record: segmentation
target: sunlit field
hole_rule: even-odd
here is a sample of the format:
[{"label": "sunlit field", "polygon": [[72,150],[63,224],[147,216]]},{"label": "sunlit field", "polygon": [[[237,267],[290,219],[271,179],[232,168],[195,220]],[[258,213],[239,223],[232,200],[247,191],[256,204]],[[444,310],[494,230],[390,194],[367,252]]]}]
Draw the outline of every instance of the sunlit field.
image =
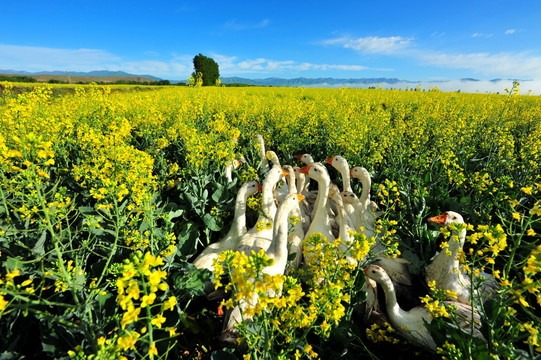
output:
[{"label": "sunlit field", "polygon": [[[17,95],[8,83],[0,83],[0,358],[53,359],[374,359],[445,358],[449,359],[536,358],[541,354],[541,97],[521,95],[517,84],[498,95],[386,90],[280,88],[166,87],[144,91],[128,87],[119,92],[108,86],[77,86],[65,95],[44,84]],[[248,256],[228,251],[215,264],[216,273],[196,268],[191,262],[209,245],[223,238],[232,224],[236,193],[246,181],[264,181],[257,133],[263,136],[266,149],[274,151],[281,164],[305,166],[293,156],[306,153],[326,165],[331,180],[342,189],[342,177],[325,159],[342,155],[351,167],[362,166],[372,175],[371,198],[377,206],[376,230],[385,249],[377,253],[369,248],[375,239],[356,232],[349,250],[316,234],[306,240],[309,261],[287,275],[265,276],[265,268],[274,262],[263,252]],[[407,329],[396,329],[389,323],[366,320],[365,268],[378,256],[407,259],[418,306],[429,309],[432,321],[426,325],[437,347],[435,351],[415,344],[402,335]],[[426,268],[437,252],[447,252],[459,230],[466,229],[466,242],[456,255],[462,275],[471,280],[471,311],[479,315],[478,336],[474,336],[474,324],[464,325],[449,301],[453,294],[425,281]],[[255,307],[244,308],[243,321],[235,326],[239,336],[236,346],[225,347],[220,339],[226,311],[248,301],[255,292],[260,300]],[[448,210],[461,214],[466,224],[440,228],[426,220]],[[256,226],[262,195],[250,196],[247,207],[247,228]],[[208,299],[204,284],[233,292],[234,296]],[[488,280],[498,285],[489,299],[472,294]],[[232,183],[225,176],[226,163],[242,158],[242,164],[232,171]],[[362,184],[352,178],[353,193],[360,195]],[[385,303],[382,291],[378,302]]]}]

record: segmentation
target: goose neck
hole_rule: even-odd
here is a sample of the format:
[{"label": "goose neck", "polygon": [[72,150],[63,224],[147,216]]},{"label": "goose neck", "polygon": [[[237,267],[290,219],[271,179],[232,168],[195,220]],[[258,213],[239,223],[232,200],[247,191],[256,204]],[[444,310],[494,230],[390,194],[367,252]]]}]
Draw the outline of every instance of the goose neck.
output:
[{"label": "goose neck", "polygon": [[400,316],[401,309],[397,301],[395,289],[393,283],[388,277],[387,279],[383,279],[383,281],[379,282],[383,289],[385,294],[387,311],[389,315],[389,317],[393,316],[395,317]]},{"label": "goose neck", "polygon": [[268,255],[271,255],[275,257],[275,261],[277,262],[276,257],[282,258],[287,257],[287,253],[288,219],[289,209],[285,206],[281,206],[278,210],[274,222],[273,235],[273,239],[271,244],[268,250]]},{"label": "goose neck", "polygon": [[232,228],[239,230],[243,229],[246,225],[246,207],[247,199],[246,192],[242,187],[237,196],[234,211],[234,217],[233,221]]}]

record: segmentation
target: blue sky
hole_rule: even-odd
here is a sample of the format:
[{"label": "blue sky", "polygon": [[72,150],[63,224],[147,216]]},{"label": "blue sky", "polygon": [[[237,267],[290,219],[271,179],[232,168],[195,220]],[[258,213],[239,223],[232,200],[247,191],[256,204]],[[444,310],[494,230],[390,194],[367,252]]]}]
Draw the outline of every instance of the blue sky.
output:
[{"label": "blue sky", "polygon": [[2,2],[2,30],[0,36],[0,69],[34,71],[57,70],[69,71],[120,70],[137,74],[148,74],[171,80],[185,80],[192,71],[192,59],[198,52],[213,58],[219,63],[221,76],[238,76],[250,78],[338,77],[353,78],[382,77],[427,81],[466,78],[487,79],[504,78],[541,80],[541,2],[516,0],[462,1],[245,1],[230,2],[202,0],[190,2],[175,0],[89,1],[19,0]]}]

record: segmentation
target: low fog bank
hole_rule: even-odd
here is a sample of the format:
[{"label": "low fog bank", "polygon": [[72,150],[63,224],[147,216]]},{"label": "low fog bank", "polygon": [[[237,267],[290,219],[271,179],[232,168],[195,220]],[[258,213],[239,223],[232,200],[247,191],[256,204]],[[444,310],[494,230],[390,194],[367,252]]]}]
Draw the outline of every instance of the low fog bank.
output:
[{"label": "low fog bank", "polygon": [[[421,84],[421,90],[428,91],[437,87],[440,91],[449,92],[455,92],[457,91],[469,93],[496,93],[505,94],[505,88],[511,90],[513,85],[513,80],[462,80],[439,81],[414,82],[380,83],[379,87],[385,89],[390,89],[411,90],[417,88]],[[541,95],[541,80],[519,80],[520,86],[520,95]],[[359,88],[373,88],[378,86],[378,84],[319,84],[304,87],[327,87],[338,88],[342,87]]]}]

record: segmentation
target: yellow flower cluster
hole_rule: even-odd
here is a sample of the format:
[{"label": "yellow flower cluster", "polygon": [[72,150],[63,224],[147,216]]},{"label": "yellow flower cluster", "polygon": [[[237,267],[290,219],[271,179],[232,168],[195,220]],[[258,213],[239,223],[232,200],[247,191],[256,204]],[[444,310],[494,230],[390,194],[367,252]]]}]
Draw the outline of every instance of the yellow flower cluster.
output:
[{"label": "yellow flower cluster", "polygon": [[382,342],[386,342],[394,344],[400,343],[400,339],[394,336],[396,332],[389,323],[385,322],[383,327],[375,323],[365,329],[368,339],[375,343]]},{"label": "yellow flower cluster", "polygon": [[[165,281],[167,273],[159,268],[165,264],[160,256],[154,257],[149,251],[144,254],[139,251],[133,254],[131,261],[126,261],[122,267],[122,276],[117,279],[116,284],[118,290],[117,301],[120,307],[124,312],[120,321],[121,334],[116,337],[116,349],[126,351],[135,348],[138,339],[142,334],[149,333],[151,346],[148,351],[150,357],[157,355],[156,349],[153,340],[153,331],[161,329],[166,321],[165,312],[173,310],[177,303],[175,296],[171,296],[160,304],[155,304],[158,294],[167,290],[168,286]],[[166,329],[171,335],[171,329],[174,334],[176,330],[169,327]],[[114,341],[102,343],[115,346]],[[140,320],[144,321],[139,324]]]},{"label": "yellow flower cluster", "polygon": [[427,284],[433,296],[427,295],[421,298],[421,302],[425,304],[424,306],[430,311],[432,318],[437,318],[442,317],[449,318],[450,316],[448,309],[449,307],[452,312],[452,307],[447,306],[444,300],[453,299],[457,299],[457,295],[454,291],[438,289],[436,286],[436,281],[432,281]]}]

